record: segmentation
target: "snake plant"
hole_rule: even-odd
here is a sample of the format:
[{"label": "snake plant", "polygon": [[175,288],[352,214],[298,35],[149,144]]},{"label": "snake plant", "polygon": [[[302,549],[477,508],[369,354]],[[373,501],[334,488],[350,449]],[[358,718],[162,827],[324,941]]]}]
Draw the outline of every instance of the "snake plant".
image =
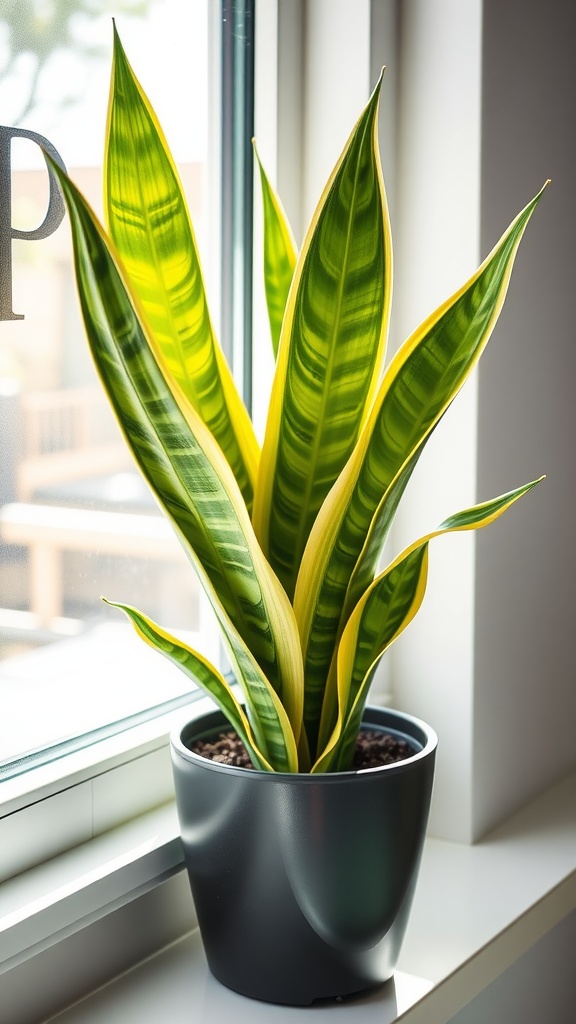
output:
[{"label": "snake plant", "polygon": [[451,516],[379,569],[382,547],[402,495],[430,435],[479,360],[502,308],[518,246],[543,190],[515,218],[478,270],[415,330],[384,368],[392,285],[391,235],[377,144],[377,117],[381,79],[359,118],[323,192],[299,253],[277,196],[260,166],[264,214],[264,279],[277,362],[261,450],[212,326],[196,242],[179,177],[160,125],[115,33],[104,170],[106,229],[66,174],[54,165],[70,214],[78,290],[90,348],[107,395],[139,468],[172,525],[214,608],[242,698],[212,663],[133,607],[110,601],[127,614],[140,636],[212,695],[246,745],[256,767],[277,772],[324,772],[348,769],[370,684],[378,661],[419,610],[426,589],[429,543],[444,533],[476,529],[491,523],[539,481],[532,482]]}]

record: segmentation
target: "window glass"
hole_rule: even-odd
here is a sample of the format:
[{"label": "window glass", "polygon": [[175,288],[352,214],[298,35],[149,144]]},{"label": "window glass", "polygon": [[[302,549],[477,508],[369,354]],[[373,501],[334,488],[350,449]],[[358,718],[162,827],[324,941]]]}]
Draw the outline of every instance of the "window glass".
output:
[{"label": "window glass", "polygon": [[[220,648],[213,619],[188,562],[132,462],[92,366],[79,311],[72,267],[70,228],[66,217],[56,232],[42,240],[12,241],[12,310],[25,319],[0,321],[0,711],[0,763],[182,696],[191,689],[187,678],[141,643],[118,611],[107,609],[99,595],[135,604],[168,629],[176,630],[214,660]],[[133,68],[155,108],[180,169],[201,249],[207,261],[208,52],[208,0],[12,0],[0,8],[0,122],[41,133],[56,147],[73,179],[101,213],[102,163],[112,47],[112,12]],[[11,224],[21,231],[32,231],[42,222],[48,204],[48,178],[40,150],[33,142],[19,137],[12,141]]]}]

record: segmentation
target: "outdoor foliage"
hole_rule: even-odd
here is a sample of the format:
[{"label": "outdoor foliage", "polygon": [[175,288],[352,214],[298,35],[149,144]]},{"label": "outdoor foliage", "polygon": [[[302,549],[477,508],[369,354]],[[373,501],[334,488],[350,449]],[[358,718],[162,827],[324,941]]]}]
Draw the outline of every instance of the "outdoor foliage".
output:
[{"label": "outdoor foliage", "polygon": [[[21,124],[42,100],[41,78],[48,66],[61,58],[63,54],[73,54],[81,58],[85,64],[103,56],[103,48],[92,41],[94,25],[107,13],[125,13],[135,16],[143,15],[148,10],[149,0],[78,0],[2,0],[0,7],[0,36],[2,43],[0,61],[0,87],[5,83],[19,96],[19,106],[11,115],[11,124]],[[63,105],[75,102],[77,98],[78,83],[67,81],[67,94],[59,100]],[[25,67],[28,71],[26,88],[22,90],[22,79],[18,73]]]}]

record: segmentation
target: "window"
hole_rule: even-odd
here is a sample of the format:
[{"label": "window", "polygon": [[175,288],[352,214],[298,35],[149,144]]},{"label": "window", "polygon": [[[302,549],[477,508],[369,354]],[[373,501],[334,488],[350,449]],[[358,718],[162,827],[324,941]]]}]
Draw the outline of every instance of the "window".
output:
[{"label": "window", "polygon": [[[192,636],[194,644],[217,661],[220,643],[208,604],[179,545],[134,466],[92,367],[77,302],[71,259],[70,229],[67,219],[44,241],[12,241],[12,311],[21,318],[0,323],[0,420],[3,430],[0,476],[0,692],[3,725],[0,734],[2,778],[41,760],[61,755],[67,741],[100,737],[107,726],[112,730],[190,699],[190,684],[179,671],[147,651],[121,616],[100,602],[101,593],[137,604],[166,626]],[[0,103],[3,124],[32,130],[50,140],[97,211],[101,212],[101,171],[111,58],[112,10],[129,59],[157,111],[181,173],[208,275],[215,262],[209,225],[211,203],[208,157],[218,120],[210,116],[209,77],[209,19],[217,5],[204,0],[121,0],[116,4],[72,0],[48,6],[40,0],[24,0],[0,18]],[[48,178],[39,146],[25,138],[12,139],[12,226],[30,232],[41,223],[47,206]]]},{"label": "window", "polygon": [[[486,548],[478,574],[473,544],[447,538],[432,563],[430,591],[423,611],[391,654],[394,701],[433,722],[441,737],[433,823],[435,834],[465,839],[486,829],[565,770],[574,754],[567,726],[573,718],[573,648],[563,592],[551,567],[565,564],[573,547],[564,497],[557,489],[573,460],[566,441],[573,436],[573,402],[551,378],[550,365],[571,367],[567,308],[561,313],[570,289],[556,286],[573,264],[573,249],[566,238],[570,217],[555,210],[573,210],[558,174],[546,209],[533,224],[514,274],[507,324],[499,328],[482,371],[496,388],[496,398],[474,382],[453,408],[455,419],[434,437],[416,488],[404,506],[397,545],[464,504],[546,470],[558,456],[564,464],[525,510],[478,542]],[[570,15],[556,11],[554,32],[541,39],[534,15],[519,18],[514,4],[507,16],[493,0],[463,6],[432,0],[405,5],[391,0],[360,1],[351,20],[347,0],[264,0],[256,6],[256,136],[298,238],[342,138],[329,153],[325,133],[351,122],[359,107],[356,89],[366,95],[383,62],[388,65],[382,97],[382,153],[391,201],[396,250],[394,345],[475,266],[522,204],[557,165],[566,170],[571,160],[561,123],[570,90],[555,76],[572,65],[553,58],[550,40],[569,39]],[[520,709],[535,746],[540,721],[553,722],[560,740],[541,757],[531,760],[516,728]],[[534,60],[515,67],[518,90],[507,89],[505,50],[516,52],[514,17]],[[547,110],[559,111],[557,120],[542,115],[542,100],[528,74],[545,59],[554,73],[546,79]],[[514,377],[519,364],[535,395],[545,398],[549,417],[537,415]],[[542,351],[529,361],[524,358],[526,341],[537,337]],[[493,424],[514,439],[507,449]],[[511,606],[518,626],[514,634],[509,628]],[[541,680],[545,678],[550,696],[543,702]],[[523,150],[513,143],[521,129]],[[514,430],[509,426],[514,393]],[[542,529],[543,516],[556,528]],[[495,742],[486,748],[486,728]],[[41,243],[27,246],[32,256]],[[511,385],[503,399],[503,380]]]},{"label": "window", "polygon": [[[426,474],[400,525],[412,539],[418,529],[464,503],[478,476],[479,498],[515,481],[548,470],[550,478],[524,510],[485,537],[479,575],[472,550],[464,555],[460,541],[448,559],[443,551],[431,567],[431,589],[425,608],[392,654],[396,703],[432,721],[440,736],[433,833],[452,840],[481,833],[568,770],[574,761],[574,651],[570,584],[575,550],[573,536],[574,353],[570,285],[574,269],[573,139],[567,131],[575,68],[569,56],[574,30],[574,9],[551,5],[545,34],[536,5],[530,10],[519,0],[503,5],[494,0],[460,5],[441,0],[415,0],[410,5],[392,0],[357,0],[351,20],[349,0],[264,0],[256,6],[256,132],[262,152],[298,236],[328,166],[313,163],[332,158],[322,141],[333,111],[348,124],[359,108],[351,86],[368,89],[383,62],[388,65],[382,99],[382,150],[396,242],[396,306],[393,341],[400,338],[451,286],[441,275],[460,277],[491,245],[526,198],[552,173],[554,187],[530,229],[507,304],[511,314],[500,328],[483,368],[484,380],[459,399],[462,428],[438,434]],[[163,760],[148,732],[139,750],[155,778]],[[61,790],[56,763],[46,768],[46,793]],[[79,789],[95,770],[79,752]],[[452,494],[436,487],[437,474],[465,493]],[[516,856],[523,857],[522,835],[513,834]],[[71,822],[78,809],[73,798],[63,820]],[[110,754],[107,768],[132,755]],[[0,858],[8,847],[0,821]],[[450,506],[435,510],[440,490]],[[457,251],[464,252],[465,267],[456,267]],[[70,846],[83,839],[67,834]],[[34,842],[42,832],[34,820]],[[41,247],[28,245],[31,257]],[[0,324],[2,352],[5,325]]]}]

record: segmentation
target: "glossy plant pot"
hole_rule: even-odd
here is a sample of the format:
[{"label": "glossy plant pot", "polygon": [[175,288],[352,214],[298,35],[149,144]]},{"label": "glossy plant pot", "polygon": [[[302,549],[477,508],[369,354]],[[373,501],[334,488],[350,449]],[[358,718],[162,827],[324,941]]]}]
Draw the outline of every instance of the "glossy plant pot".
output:
[{"label": "glossy plant pot", "polygon": [[173,735],[171,745],[177,804],[187,867],[208,964],[213,975],[228,988],[257,999],[292,1005],[308,1005],[317,999],[346,996],[376,987],[391,977],[398,957],[412,901],[429,812],[437,737],[424,722],[388,709],[367,707],[363,724],[402,736],[414,747],[414,755],[396,764],[370,769],[321,775],[268,773],[218,764],[189,751],[192,740],[229,727],[219,710],[195,719]]}]

